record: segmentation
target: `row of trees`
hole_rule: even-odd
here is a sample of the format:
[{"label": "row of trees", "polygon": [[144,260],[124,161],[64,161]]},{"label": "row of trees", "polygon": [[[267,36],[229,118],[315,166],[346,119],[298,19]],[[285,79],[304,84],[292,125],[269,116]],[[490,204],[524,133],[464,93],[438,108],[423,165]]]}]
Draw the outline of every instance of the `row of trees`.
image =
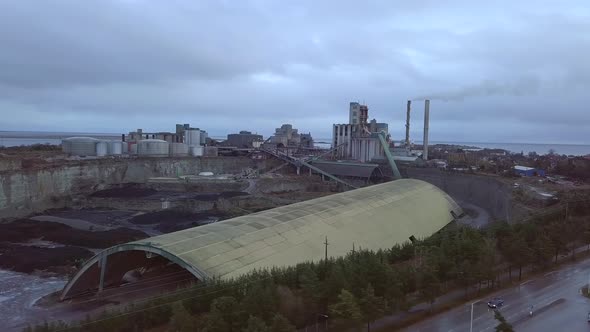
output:
[{"label": "row of trees", "polygon": [[[582,243],[590,245],[590,219],[581,216],[590,213],[587,202],[568,205],[567,218],[565,207],[523,223],[512,225],[501,222],[480,230],[454,224],[426,239],[394,246],[387,250],[374,251],[356,250],[343,257],[315,263],[309,262],[286,268],[257,271],[234,280],[225,281],[217,280],[194,286],[154,300],[140,307],[130,307],[120,312],[111,312],[94,321],[87,320],[69,328],[74,331],[138,331],[157,326],[168,325],[171,331],[229,331],[264,332],[295,331],[295,326],[302,327],[317,324],[324,325],[329,324],[334,331],[348,326],[365,324],[370,329],[370,323],[380,317],[406,309],[418,301],[428,301],[432,304],[439,295],[450,289],[462,287],[467,291],[474,285],[494,287],[502,273],[508,272],[510,279],[516,270],[520,279],[524,268],[542,269],[555,262],[559,254],[571,251]],[[59,327],[50,324],[27,329],[27,331],[53,331],[62,329],[67,325],[60,323]]]}]

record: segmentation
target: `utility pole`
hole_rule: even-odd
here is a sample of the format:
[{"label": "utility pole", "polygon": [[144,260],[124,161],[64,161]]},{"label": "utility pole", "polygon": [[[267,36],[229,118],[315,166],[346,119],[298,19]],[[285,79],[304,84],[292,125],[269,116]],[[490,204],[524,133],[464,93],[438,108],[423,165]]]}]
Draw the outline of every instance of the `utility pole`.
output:
[{"label": "utility pole", "polygon": [[327,269],[328,257],[328,247],[329,243],[328,242],[327,237],[326,235],[324,244],[325,246],[325,265]]}]

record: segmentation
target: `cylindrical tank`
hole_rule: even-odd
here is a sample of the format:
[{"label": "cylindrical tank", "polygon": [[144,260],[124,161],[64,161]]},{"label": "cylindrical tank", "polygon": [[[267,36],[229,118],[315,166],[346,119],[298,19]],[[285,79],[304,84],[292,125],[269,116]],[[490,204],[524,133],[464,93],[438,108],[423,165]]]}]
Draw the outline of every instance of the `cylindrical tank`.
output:
[{"label": "cylindrical tank", "polygon": [[63,153],[70,154],[71,148],[71,142],[68,141],[64,139],[61,143]]},{"label": "cylindrical tank", "polygon": [[185,130],[185,143],[189,146],[199,146],[201,143],[200,136],[201,138],[201,131],[197,129],[187,129],[189,130]]},{"label": "cylindrical tank", "polygon": [[201,146],[191,146],[190,149],[190,155],[193,156],[203,156],[203,154],[204,148]]},{"label": "cylindrical tank", "polygon": [[129,146],[128,142],[122,142],[121,147],[122,145],[122,153],[124,154],[128,154],[129,152]]},{"label": "cylindrical tank", "polygon": [[157,157],[165,157],[169,155],[169,143],[163,140],[155,139],[146,139],[138,142],[137,152],[140,156]]},{"label": "cylindrical tank", "polygon": [[106,156],[108,153],[108,143],[104,141],[98,141],[96,145],[96,156]]},{"label": "cylindrical tank", "polygon": [[96,146],[99,140],[91,137],[71,137],[62,140],[62,147],[63,151],[67,153],[72,155],[83,156],[96,156]]},{"label": "cylindrical tank", "polygon": [[129,146],[129,153],[135,155],[138,153],[138,144],[136,143],[130,143]]},{"label": "cylindrical tank", "polygon": [[169,150],[170,156],[178,157],[179,156],[187,156],[189,152],[189,147],[187,144],[181,143],[170,143],[169,146]]},{"label": "cylindrical tank", "polygon": [[123,145],[121,141],[110,141],[109,144],[108,154],[111,155],[121,155],[122,153],[122,145]]}]

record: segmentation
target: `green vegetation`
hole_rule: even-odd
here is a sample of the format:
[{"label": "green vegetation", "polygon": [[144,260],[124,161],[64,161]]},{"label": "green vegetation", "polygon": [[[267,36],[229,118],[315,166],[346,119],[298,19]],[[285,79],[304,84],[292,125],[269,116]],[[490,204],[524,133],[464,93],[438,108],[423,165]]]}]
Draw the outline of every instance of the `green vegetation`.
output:
[{"label": "green vegetation", "polygon": [[498,332],[514,332],[513,328],[506,320],[501,313],[497,310],[495,310],[494,317],[495,319],[499,321],[499,324],[495,327],[495,331]]},{"label": "green vegetation", "polygon": [[[484,287],[495,288],[501,274],[518,270],[519,280],[525,267],[541,270],[554,264],[555,258],[581,245],[590,244],[590,219],[580,215],[588,215],[588,203],[569,204],[568,219],[564,209],[554,209],[526,223],[511,225],[500,221],[482,230],[452,224],[429,238],[378,251],[354,250],[344,257],[315,263],[303,263],[291,267],[258,271],[233,280],[215,280],[163,296],[137,307],[129,307],[119,312],[108,312],[92,321],[88,320],[70,326],[69,331],[140,331],[154,327],[167,327],[172,331],[295,331],[295,326],[300,327],[324,324],[326,314],[331,330],[335,331],[352,326],[370,325],[375,319],[409,308],[412,304],[422,301],[434,302],[437,296],[453,289],[464,288],[466,292],[475,284],[478,292]],[[27,329],[27,331],[49,331],[64,330],[64,323],[57,326],[45,325]]]}]

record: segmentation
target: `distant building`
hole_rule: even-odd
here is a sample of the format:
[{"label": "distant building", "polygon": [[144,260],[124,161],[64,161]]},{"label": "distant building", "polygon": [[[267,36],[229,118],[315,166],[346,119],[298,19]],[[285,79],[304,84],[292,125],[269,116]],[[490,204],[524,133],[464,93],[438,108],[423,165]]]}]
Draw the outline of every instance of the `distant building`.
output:
[{"label": "distant building", "polygon": [[368,107],[357,102],[351,102],[349,109],[349,124],[333,124],[332,148],[336,148],[335,157],[341,159],[350,159],[365,162],[369,162],[375,159],[385,159],[385,151],[378,136],[379,132],[385,134],[386,138],[389,137],[388,128],[388,124],[384,123],[379,123],[374,119],[369,123],[367,122],[368,118]]},{"label": "distant building", "polygon": [[310,133],[306,134],[301,134],[300,137],[301,147],[306,148],[313,149],[314,147],[314,141]]},{"label": "distant building", "polygon": [[142,129],[138,129],[134,132],[130,132],[124,139],[128,142],[138,142],[142,140],[149,139],[156,139],[165,141],[171,143],[183,142],[183,136],[176,133],[168,132],[145,132],[144,133]]},{"label": "distant building", "polygon": [[299,146],[301,142],[301,138],[298,132],[298,130],[293,128],[291,124],[284,124],[279,128],[275,128],[275,134],[270,138],[270,143],[274,144],[277,146],[285,146],[283,147],[292,146]]},{"label": "distant building", "polygon": [[258,142],[264,141],[262,135],[254,134],[248,131],[241,131],[237,134],[228,134],[226,139],[225,145],[230,146],[241,148],[250,148],[257,147],[256,145],[260,146]]},{"label": "distant building", "polygon": [[545,175],[545,171],[540,169],[533,168],[524,166],[514,166],[514,171],[516,175],[529,177],[532,176],[539,176],[544,177]]}]

